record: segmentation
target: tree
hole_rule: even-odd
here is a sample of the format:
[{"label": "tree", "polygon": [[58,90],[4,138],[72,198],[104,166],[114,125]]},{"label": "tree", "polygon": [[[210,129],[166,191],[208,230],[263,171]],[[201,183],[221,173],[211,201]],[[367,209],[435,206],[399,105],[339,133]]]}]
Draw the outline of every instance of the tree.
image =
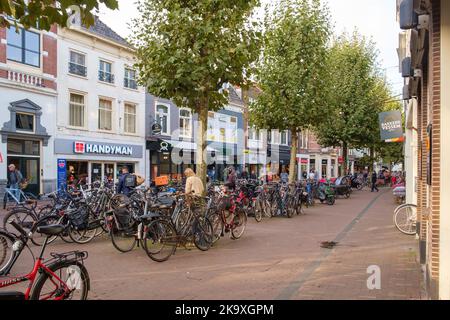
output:
[{"label": "tree", "polygon": [[131,41],[137,49],[138,62],[136,66],[139,72],[140,81],[153,95],[169,99],[180,107],[188,107],[198,114],[199,120],[197,135],[197,174],[206,185],[206,136],[208,112],[222,109],[228,102],[228,91],[223,89],[229,84],[244,86],[251,73],[252,64],[260,55],[259,32],[256,27],[257,23],[249,23],[253,10],[260,0],[140,0],[138,3],[141,10],[141,16],[132,22],[133,34]]},{"label": "tree", "polygon": [[326,104],[326,87],[327,45],[330,34],[329,15],[326,7],[322,7],[319,0],[308,1],[298,0],[281,0],[275,8],[272,15],[266,17],[263,54],[260,62],[257,80],[262,92],[255,103],[250,108],[251,122],[258,128],[267,129],[290,130],[292,135],[290,168],[289,181],[294,182],[296,174],[295,170],[298,142],[298,133],[319,122],[326,112],[324,108]]},{"label": "tree", "polygon": [[[48,31],[53,24],[57,24],[63,27],[67,27],[67,22],[71,15],[75,13],[80,14],[82,24],[90,27],[94,22],[94,15],[90,12],[94,9],[99,9],[99,5],[103,4],[110,9],[118,9],[118,0],[31,0],[27,1],[23,0],[0,0],[0,13],[12,18],[18,23],[27,28],[31,27]],[[0,16],[0,27],[9,27],[11,24],[5,16]]]},{"label": "tree", "polygon": [[316,132],[320,144],[324,146],[342,147],[344,159],[344,172],[347,172],[348,153],[349,147],[362,148],[374,141],[374,131],[377,127],[377,119],[379,107],[378,86],[380,77],[377,65],[377,54],[374,43],[355,33],[351,36],[343,35],[336,40],[330,50],[329,67],[330,75],[328,87],[329,91],[328,103],[329,111],[324,117],[317,128]]}]

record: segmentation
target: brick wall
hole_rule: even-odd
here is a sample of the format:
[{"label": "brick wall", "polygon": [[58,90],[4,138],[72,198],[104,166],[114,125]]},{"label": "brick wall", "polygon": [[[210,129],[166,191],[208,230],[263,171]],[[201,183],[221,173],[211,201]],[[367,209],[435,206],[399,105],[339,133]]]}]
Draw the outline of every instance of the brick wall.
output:
[{"label": "brick wall", "polygon": [[57,39],[54,38],[48,35],[44,34],[43,37],[43,43],[42,50],[48,53],[48,55],[43,57],[43,71],[44,73],[52,75],[56,77],[57,75]]},{"label": "brick wall", "polygon": [[2,38],[3,39],[6,39],[6,29],[4,28],[0,28],[0,62],[2,63],[6,63],[6,45],[1,43]]},{"label": "brick wall", "polygon": [[432,158],[432,185],[430,189],[430,197],[431,213],[430,217],[431,247],[431,278],[436,281],[439,277],[439,253],[440,231],[440,143],[441,124],[440,117],[440,105],[441,97],[440,93],[441,69],[441,48],[440,25],[441,21],[440,16],[440,1],[432,1],[432,21],[430,45],[431,72],[430,77],[432,85],[430,88],[430,104],[431,108],[430,117],[430,121],[433,125],[432,140],[433,147]]}]

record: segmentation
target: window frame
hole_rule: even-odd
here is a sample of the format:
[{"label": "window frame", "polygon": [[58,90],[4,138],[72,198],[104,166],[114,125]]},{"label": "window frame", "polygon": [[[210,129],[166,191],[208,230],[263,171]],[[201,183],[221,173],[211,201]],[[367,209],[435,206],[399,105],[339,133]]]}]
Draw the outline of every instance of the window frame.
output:
[{"label": "window frame", "polygon": [[[13,62],[22,64],[36,68],[41,68],[42,66],[41,57],[42,59],[42,43],[41,34],[38,32],[27,30],[19,26],[20,31],[21,43],[21,48],[14,44],[10,44],[8,41],[8,33],[12,26],[6,29],[6,42],[7,40],[6,49],[6,59]],[[39,41],[38,45],[39,47],[38,52],[34,51],[35,50],[26,49],[26,33],[31,33],[38,36],[38,41]],[[12,47],[21,50],[21,60],[12,59],[8,57],[8,47]],[[27,51],[38,55],[38,65],[31,64],[26,62],[26,53]]]},{"label": "window frame", "polygon": [[[138,90],[137,77],[137,72],[134,68],[127,66],[125,66],[124,69],[124,88],[134,90]],[[134,78],[127,77],[127,71],[132,71],[133,73],[134,71]],[[136,87],[132,87],[131,88],[130,83],[134,82],[135,86]],[[128,76],[130,73],[128,72]],[[128,82],[128,86],[126,85]]]},{"label": "window frame", "polygon": [[[289,144],[289,134],[287,130],[283,131],[281,131],[279,132],[279,136],[280,140],[279,138],[280,143],[279,144],[284,146],[288,146]],[[286,138],[286,142],[284,143],[283,144],[283,140],[282,138],[284,134]]]},{"label": "window frame", "polygon": [[[114,63],[113,62],[106,59],[100,58],[99,57],[98,72],[98,81],[102,83],[111,85],[115,85],[114,65]],[[101,69],[102,63],[103,62],[104,64],[108,64],[111,66],[111,70],[109,73]],[[111,82],[106,80],[106,75],[109,74],[110,76]],[[102,80],[100,75],[103,73],[104,75],[103,80]]]},{"label": "window frame", "polygon": [[[87,101],[87,94],[82,92],[73,91],[69,91],[69,97],[68,101],[69,105],[68,120],[68,126],[69,128],[78,129],[86,129],[87,127]],[[83,97],[84,101],[83,106],[83,126],[80,126],[72,125],[70,119],[70,110],[72,102],[71,101],[71,95],[78,95]]]},{"label": "window frame", "polygon": [[[162,130],[161,133],[161,135],[170,135],[171,129],[171,122],[170,124],[171,119],[171,115],[170,104],[162,102],[157,101],[156,100],[154,109],[155,115],[154,119],[157,121],[157,118],[159,114],[157,108],[158,110],[158,106],[163,106],[167,108],[167,132]],[[161,124],[162,129],[164,129],[162,125]]]},{"label": "window frame", "polygon": [[[87,78],[88,74],[87,59],[87,54],[83,52],[73,49],[69,48],[69,68],[68,72],[70,75],[85,78]],[[74,65],[80,66],[85,68],[85,75],[82,75],[70,72],[70,65],[72,64],[76,64]],[[84,60],[85,64],[83,65],[77,64],[79,63],[72,62],[71,57],[72,59],[72,53],[73,53],[84,56],[85,59]]]},{"label": "window frame", "polygon": [[[125,102],[124,105],[124,118],[123,116],[124,121],[124,125],[123,127],[124,133],[131,135],[136,135],[138,131],[137,124],[137,110],[138,108],[136,103],[129,102]],[[131,115],[131,113],[128,113],[127,110],[127,106],[131,106],[134,107],[134,132],[131,132],[126,130],[127,122],[127,115]]]},{"label": "window frame", "polygon": [[[98,122],[97,127],[98,131],[107,132],[109,133],[114,132],[114,127],[115,129],[114,122],[114,105],[113,101],[114,99],[106,97],[99,96],[98,99]],[[101,115],[101,113],[102,109],[104,111],[109,111],[111,116],[111,129],[105,129],[100,127]],[[101,104],[100,103],[102,100],[105,101],[109,102],[111,105],[111,110],[108,110],[101,108]]]},{"label": "window frame", "polygon": [[[192,110],[188,108],[180,108],[179,111],[180,126],[180,131],[179,136],[182,138],[192,138],[193,130],[193,123],[192,118],[193,120],[192,111]],[[187,134],[183,134],[186,132],[183,130],[181,130],[181,120],[188,120],[190,124],[189,127],[189,133]],[[189,112],[189,117],[185,116],[182,116],[180,112],[185,111]]]},{"label": "window frame", "polygon": [[[26,112],[16,112],[16,119],[15,117],[16,125],[16,131],[22,133],[34,134],[36,131],[36,118],[35,114],[30,113]],[[31,116],[33,120],[32,124],[33,128],[32,130],[26,130],[17,128],[17,117],[19,114],[24,115]]]}]

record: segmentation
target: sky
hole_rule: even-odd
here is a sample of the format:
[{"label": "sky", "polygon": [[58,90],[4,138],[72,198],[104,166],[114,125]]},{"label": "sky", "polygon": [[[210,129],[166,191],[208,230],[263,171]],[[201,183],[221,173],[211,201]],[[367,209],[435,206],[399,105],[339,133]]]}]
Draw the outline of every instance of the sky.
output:
[{"label": "sky", "polygon": [[[398,46],[398,36],[400,29],[396,17],[396,0],[324,0],[329,6],[334,26],[335,33],[339,34],[345,31],[352,33],[355,29],[360,33],[368,37],[371,37],[376,44],[379,51],[379,59],[380,65],[386,74],[387,81],[391,84],[394,96],[402,93],[403,82],[398,70],[398,58],[396,50]],[[119,0],[119,11],[112,11],[102,6],[99,14],[101,19],[116,32],[123,37],[127,37],[130,32],[127,23],[133,18],[139,16],[139,11],[133,0]],[[271,0],[263,0],[263,2],[267,2]]]}]

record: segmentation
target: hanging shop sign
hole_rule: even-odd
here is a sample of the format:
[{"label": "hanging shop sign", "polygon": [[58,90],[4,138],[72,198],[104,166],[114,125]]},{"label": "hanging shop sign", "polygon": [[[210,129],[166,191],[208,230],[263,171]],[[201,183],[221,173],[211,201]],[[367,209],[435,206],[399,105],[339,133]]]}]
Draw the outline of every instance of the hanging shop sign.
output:
[{"label": "hanging shop sign", "polygon": [[383,112],[379,114],[380,134],[382,142],[383,141],[402,138],[403,134],[402,115],[400,111],[391,111],[387,112]]}]

